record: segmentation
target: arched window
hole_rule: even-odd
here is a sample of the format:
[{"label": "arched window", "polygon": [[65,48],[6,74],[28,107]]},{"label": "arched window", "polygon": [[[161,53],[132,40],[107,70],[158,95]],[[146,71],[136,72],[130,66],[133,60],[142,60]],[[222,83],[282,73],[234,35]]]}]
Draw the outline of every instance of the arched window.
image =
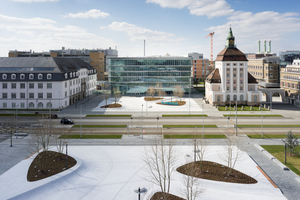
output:
[{"label": "arched window", "polygon": [[47,103],[47,108],[52,108],[52,103],[50,102]]},{"label": "arched window", "polygon": [[217,99],[217,101],[220,102],[220,96],[218,94]]},{"label": "arched window", "polygon": [[34,103],[32,102],[29,103],[29,108],[34,108]]},{"label": "arched window", "polygon": [[257,96],[254,96],[254,102],[257,102]]},{"label": "arched window", "polygon": [[41,102],[38,103],[38,108],[43,108],[43,103]]},{"label": "arched window", "polygon": [[21,80],[25,79],[25,74],[21,74],[20,77],[20,79],[23,79]]},{"label": "arched window", "polygon": [[42,74],[38,74],[38,78],[39,80],[43,78],[43,75]]},{"label": "arched window", "polygon": [[52,77],[52,75],[51,74],[47,74],[47,79],[51,79]]},{"label": "arched window", "polygon": [[238,100],[237,99],[237,95],[234,95],[233,98],[234,101]]},{"label": "arched window", "polygon": [[29,74],[29,79],[34,79],[34,74]]},{"label": "arched window", "polygon": [[227,99],[226,97],[227,101],[230,101],[230,95],[227,95]]},{"label": "arched window", "polygon": [[2,79],[7,79],[7,74],[3,74],[2,77]]},{"label": "arched window", "polygon": [[243,95],[240,95],[240,101],[245,101],[243,99]]},{"label": "arched window", "polygon": [[11,79],[16,79],[16,74],[12,74],[11,77]]}]

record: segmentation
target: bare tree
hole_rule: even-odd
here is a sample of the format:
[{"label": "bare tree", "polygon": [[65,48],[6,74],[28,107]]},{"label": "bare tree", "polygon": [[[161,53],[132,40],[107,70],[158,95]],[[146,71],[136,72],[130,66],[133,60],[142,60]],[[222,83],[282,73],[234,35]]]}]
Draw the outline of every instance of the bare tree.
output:
[{"label": "bare tree", "polygon": [[150,86],[148,90],[147,91],[148,95],[152,97],[152,99],[155,94],[155,90],[154,87]]},{"label": "bare tree", "polygon": [[236,163],[242,156],[244,152],[242,151],[243,145],[243,143],[241,139],[235,136],[228,138],[226,143],[223,148],[223,152],[222,150],[219,155],[221,159],[228,163],[227,164],[228,169],[227,173],[228,177],[232,172]]},{"label": "bare tree", "polygon": [[107,102],[110,97],[110,94],[104,91],[103,96],[104,99],[105,101],[107,107]]},{"label": "bare tree", "polygon": [[155,88],[156,86],[156,92],[159,98],[160,93],[162,90],[162,84],[158,82],[158,84],[157,82]]},{"label": "bare tree", "polygon": [[187,200],[195,200],[203,191],[203,189],[201,187],[199,178],[196,178],[197,174],[200,173],[202,173],[197,169],[198,167],[198,165],[190,160],[187,159],[185,167],[185,171],[187,171],[190,173],[185,174],[182,179],[182,181],[184,185],[184,189],[181,190],[181,193],[185,196]]},{"label": "bare tree", "polygon": [[203,138],[197,138],[196,141],[196,146],[198,150],[197,153],[198,160],[200,161],[199,164],[200,173],[202,172],[202,168],[204,159],[204,155],[208,147],[207,146],[207,140],[206,140]]},{"label": "bare tree", "polygon": [[[166,97],[166,92],[162,90],[160,90],[158,96],[160,96],[162,99],[165,95]],[[163,102],[163,99],[162,100]]]},{"label": "bare tree", "polygon": [[162,196],[161,198],[165,200],[167,199],[169,194],[171,183],[171,176],[174,170],[174,166],[177,159],[176,153],[174,149],[172,140],[164,140],[162,136],[153,140],[153,144],[149,147],[145,147],[144,155],[143,159],[146,164],[147,170],[150,177],[146,177],[147,181],[151,182],[160,187],[161,192]]},{"label": "bare tree", "polygon": [[118,88],[114,87],[113,90],[115,105],[116,105],[117,100],[121,95],[120,90],[119,92]]},{"label": "bare tree", "polygon": [[180,85],[176,85],[174,88],[174,95],[178,97],[180,100],[181,102],[181,99],[184,94],[184,92],[181,86]]}]

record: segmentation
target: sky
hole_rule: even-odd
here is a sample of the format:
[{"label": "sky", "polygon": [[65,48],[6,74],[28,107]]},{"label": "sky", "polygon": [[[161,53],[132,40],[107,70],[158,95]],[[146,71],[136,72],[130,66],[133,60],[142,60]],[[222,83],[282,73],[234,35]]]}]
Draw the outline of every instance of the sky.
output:
[{"label": "sky", "polygon": [[258,41],[272,41],[272,52],[277,54],[281,51],[288,50],[300,50],[300,0],[281,1],[274,0],[139,0],[6,0],[1,0],[0,15],[0,57],[7,57],[10,50],[46,52],[63,48],[69,49],[98,49],[117,48],[120,56],[144,56],[144,40],[146,40],[146,56],[162,55],[185,56],[189,53],[194,52],[203,53],[205,58],[210,58],[210,37],[206,38],[209,33],[214,32],[214,60],[218,53],[224,49],[230,26],[232,27],[236,45],[243,53],[253,53],[258,52]]}]

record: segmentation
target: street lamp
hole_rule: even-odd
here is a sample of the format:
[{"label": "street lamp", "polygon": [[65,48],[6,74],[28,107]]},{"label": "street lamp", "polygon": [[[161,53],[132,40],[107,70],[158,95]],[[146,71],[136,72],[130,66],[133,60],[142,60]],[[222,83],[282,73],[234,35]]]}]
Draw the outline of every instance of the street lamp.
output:
[{"label": "street lamp", "polygon": [[202,115],[203,120],[202,133],[204,139],[204,104],[202,104],[203,110],[203,117]]},{"label": "street lamp", "polygon": [[59,95],[59,114],[60,112],[60,106],[61,108],[60,103],[61,103],[60,100],[61,102],[60,97],[60,91],[58,91]]},{"label": "street lamp", "polygon": [[196,134],[194,133],[195,138],[194,141],[194,162],[196,162]]},{"label": "street lamp", "polygon": [[158,122],[159,118],[157,114],[157,116],[157,137],[158,135]]},{"label": "street lamp", "polygon": [[142,140],[143,138],[143,103],[142,105]]},{"label": "street lamp", "polygon": [[189,116],[190,114],[190,95],[191,89],[191,85],[189,85]]},{"label": "street lamp", "polygon": [[263,105],[261,108],[261,118],[262,122],[261,129],[262,133],[261,131],[261,137],[263,140]]},{"label": "street lamp", "polygon": [[82,105],[80,105],[80,139],[82,139]]},{"label": "street lamp", "polygon": [[131,117],[131,128],[132,126],[132,121],[133,117]]}]

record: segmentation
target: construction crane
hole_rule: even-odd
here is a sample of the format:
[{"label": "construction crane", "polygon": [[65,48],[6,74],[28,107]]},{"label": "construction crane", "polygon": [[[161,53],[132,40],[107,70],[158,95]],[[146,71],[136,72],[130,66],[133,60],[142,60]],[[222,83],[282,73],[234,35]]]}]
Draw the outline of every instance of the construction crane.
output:
[{"label": "construction crane", "polygon": [[211,61],[213,61],[213,38],[214,32],[210,33],[210,34],[206,36],[206,38],[210,36],[211,36]]}]

